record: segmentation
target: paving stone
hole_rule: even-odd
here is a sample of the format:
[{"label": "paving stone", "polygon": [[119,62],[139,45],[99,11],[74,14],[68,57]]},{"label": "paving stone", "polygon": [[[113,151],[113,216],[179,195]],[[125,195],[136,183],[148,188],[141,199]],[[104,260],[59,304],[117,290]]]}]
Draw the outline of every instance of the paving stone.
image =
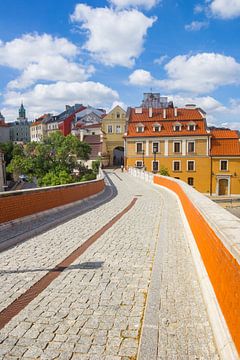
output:
[{"label": "paving stone", "polygon": [[[126,174],[118,174],[124,181],[120,181],[115,172],[109,171],[109,177],[115,183],[118,193],[112,199],[75,218],[0,254],[1,269],[0,276],[1,297],[0,310],[8,305],[61,261],[127,206],[136,194],[141,194],[133,208],[110,228],[81,256],[63,272],[17,316],[0,332],[0,356],[10,356],[12,351],[20,351],[21,346],[27,351],[19,356],[44,359],[113,360],[129,360],[137,355],[141,330],[155,252],[157,242],[160,241],[162,250],[161,282],[158,287],[161,294],[161,307],[154,315],[158,320],[159,342],[158,340],[159,355],[158,359],[172,360],[177,356],[177,360],[186,355],[184,359],[189,360],[191,356],[209,356],[218,359],[216,350],[190,253],[185,237],[176,202],[163,191],[133,178]],[[166,231],[162,233],[159,227],[164,210],[168,213],[169,220],[166,224]],[[7,345],[7,338],[20,340],[12,346]],[[206,350],[200,349],[206,345]]]}]

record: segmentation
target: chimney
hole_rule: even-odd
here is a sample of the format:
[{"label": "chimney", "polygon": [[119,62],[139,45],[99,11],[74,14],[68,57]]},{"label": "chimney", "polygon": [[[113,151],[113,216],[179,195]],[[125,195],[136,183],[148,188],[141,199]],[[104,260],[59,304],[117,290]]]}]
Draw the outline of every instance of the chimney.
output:
[{"label": "chimney", "polygon": [[153,115],[153,108],[151,107],[149,107],[149,117],[152,117]]},{"label": "chimney", "polygon": [[142,114],[142,107],[136,107],[135,109],[135,113],[138,114]]},{"label": "chimney", "polygon": [[177,115],[177,107],[175,107],[174,110],[174,117],[177,117],[178,113]]},{"label": "chimney", "polygon": [[167,117],[167,112],[165,107],[163,110],[163,119],[166,119]]}]

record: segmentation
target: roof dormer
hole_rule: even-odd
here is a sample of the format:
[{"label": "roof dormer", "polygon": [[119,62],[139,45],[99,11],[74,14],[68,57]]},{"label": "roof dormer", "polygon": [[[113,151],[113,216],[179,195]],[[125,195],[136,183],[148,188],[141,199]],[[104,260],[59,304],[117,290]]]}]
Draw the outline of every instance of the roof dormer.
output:
[{"label": "roof dormer", "polygon": [[179,122],[175,122],[173,125],[173,130],[177,132],[181,131],[182,127],[182,124]]},{"label": "roof dormer", "polygon": [[153,131],[156,132],[160,132],[161,130],[161,124],[160,124],[156,122],[156,123],[153,124]]},{"label": "roof dormer", "polygon": [[136,126],[136,131],[139,133],[143,133],[144,131],[144,125],[142,123],[138,123]]},{"label": "roof dormer", "polygon": [[187,127],[188,131],[195,131],[196,129],[196,123],[192,121],[188,123]]}]

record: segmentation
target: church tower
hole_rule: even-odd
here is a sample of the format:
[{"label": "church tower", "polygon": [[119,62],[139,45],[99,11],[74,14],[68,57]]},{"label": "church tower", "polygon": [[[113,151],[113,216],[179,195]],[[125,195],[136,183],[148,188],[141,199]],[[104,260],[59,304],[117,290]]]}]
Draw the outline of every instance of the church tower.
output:
[{"label": "church tower", "polygon": [[23,105],[23,103],[21,103],[21,105],[19,109],[19,116],[17,120],[21,121],[25,121],[23,122],[27,121],[26,115],[26,111]]}]

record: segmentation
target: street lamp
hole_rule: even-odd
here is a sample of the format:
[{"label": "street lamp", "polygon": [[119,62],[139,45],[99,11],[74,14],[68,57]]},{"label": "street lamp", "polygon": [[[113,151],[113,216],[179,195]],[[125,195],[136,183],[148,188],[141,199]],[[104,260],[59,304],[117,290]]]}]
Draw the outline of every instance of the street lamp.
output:
[{"label": "street lamp", "polygon": [[144,156],[145,152],[146,151],[142,150],[142,157],[143,161],[142,159],[143,163],[143,169],[145,169]]},{"label": "street lamp", "polygon": [[157,165],[156,160],[156,155],[157,151],[155,147],[153,150],[154,157],[153,168],[153,173],[156,173],[157,172],[156,167],[156,163]]}]

